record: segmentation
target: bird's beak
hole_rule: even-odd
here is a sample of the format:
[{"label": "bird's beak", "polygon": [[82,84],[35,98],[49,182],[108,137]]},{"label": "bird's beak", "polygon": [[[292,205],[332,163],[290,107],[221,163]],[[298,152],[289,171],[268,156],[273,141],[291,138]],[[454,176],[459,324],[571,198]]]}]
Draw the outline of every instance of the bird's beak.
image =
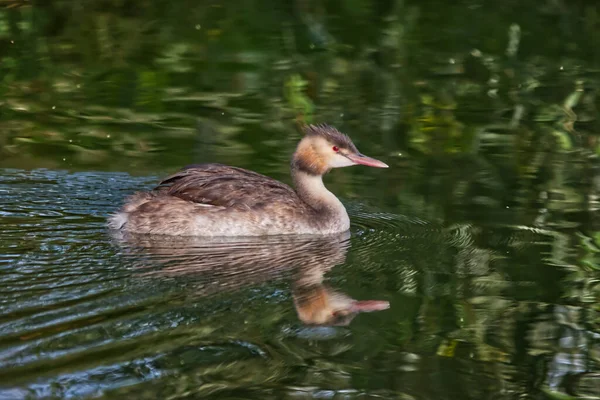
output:
[{"label": "bird's beak", "polygon": [[345,156],[356,164],[364,165],[366,166],[380,168],[388,168],[388,165],[378,160],[364,155],[360,153],[352,153]]}]

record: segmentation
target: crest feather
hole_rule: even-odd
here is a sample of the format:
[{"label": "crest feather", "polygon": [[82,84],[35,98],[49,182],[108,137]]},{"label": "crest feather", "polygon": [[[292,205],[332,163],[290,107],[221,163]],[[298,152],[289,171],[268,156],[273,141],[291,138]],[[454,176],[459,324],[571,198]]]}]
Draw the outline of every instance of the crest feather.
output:
[{"label": "crest feather", "polygon": [[330,125],[326,124],[313,124],[309,125],[306,125],[303,130],[306,136],[318,136],[322,137],[338,147],[347,149],[353,152],[358,152],[356,147],[348,136],[339,131],[334,127]]}]

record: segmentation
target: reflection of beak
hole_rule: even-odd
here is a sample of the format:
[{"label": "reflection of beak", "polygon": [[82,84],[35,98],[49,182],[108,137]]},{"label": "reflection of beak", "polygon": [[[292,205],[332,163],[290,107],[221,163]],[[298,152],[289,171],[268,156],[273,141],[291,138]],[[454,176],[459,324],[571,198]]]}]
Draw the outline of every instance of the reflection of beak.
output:
[{"label": "reflection of beak", "polygon": [[294,288],[294,303],[299,317],[302,322],[308,325],[317,325],[344,326],[349,324],[355,316],[361,313],[379,311],[388,309],[390,305],[388,301],[373,300],[367,300],[361,301],[353,299],[346,295],[331,289],[323,285],[318,284],[313,286],[299,287]]},{"label": "reflection of beak", "polygon": [[349,324],[355,316],[360,313],[380,311],[388,309],[390,306],[388,301],[372,300],[360,301],[349,299],[352,302],[342,308],[332,312],[332,318],[327,322],[331,325],[345,326]]},{"label": "reflection of beak", "polygon": [[371,312],[384,310],[389,309],[390,305],[388,301],[372,300],[367,300],[365,301],[355,301],[350,305],[349,310],[352,312]]},{"label": "reflection of beak", "polygon": [[359,153],[351,153],[346,155],[347,158],[356,164],[364,165],[366,166],[380,168],[388,168],[388,165],[378,160],[364,155]]}]

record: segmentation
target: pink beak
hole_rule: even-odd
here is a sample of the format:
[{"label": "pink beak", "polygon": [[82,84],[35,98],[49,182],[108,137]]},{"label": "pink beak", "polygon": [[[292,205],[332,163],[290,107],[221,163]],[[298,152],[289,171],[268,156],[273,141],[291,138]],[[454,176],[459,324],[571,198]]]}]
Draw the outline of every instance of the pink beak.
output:
[{"label": "pink beak", "polygon": [[366,166],[380,168],[388,168],[388,165],[378,160],[364,155],[359,153],[353,154],[347,154],[346,157],[356,164],[364,165]]}]

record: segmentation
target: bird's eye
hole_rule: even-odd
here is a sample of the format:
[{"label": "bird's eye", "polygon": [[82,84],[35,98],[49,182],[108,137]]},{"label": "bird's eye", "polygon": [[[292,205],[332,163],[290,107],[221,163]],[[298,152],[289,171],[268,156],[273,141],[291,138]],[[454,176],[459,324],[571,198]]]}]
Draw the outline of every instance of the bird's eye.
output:
[{"label": "bird's eye", "polygon": [[334,152],[338,152],[339,151],[339,147],[335,146],[333,146],[332,149]]}]

